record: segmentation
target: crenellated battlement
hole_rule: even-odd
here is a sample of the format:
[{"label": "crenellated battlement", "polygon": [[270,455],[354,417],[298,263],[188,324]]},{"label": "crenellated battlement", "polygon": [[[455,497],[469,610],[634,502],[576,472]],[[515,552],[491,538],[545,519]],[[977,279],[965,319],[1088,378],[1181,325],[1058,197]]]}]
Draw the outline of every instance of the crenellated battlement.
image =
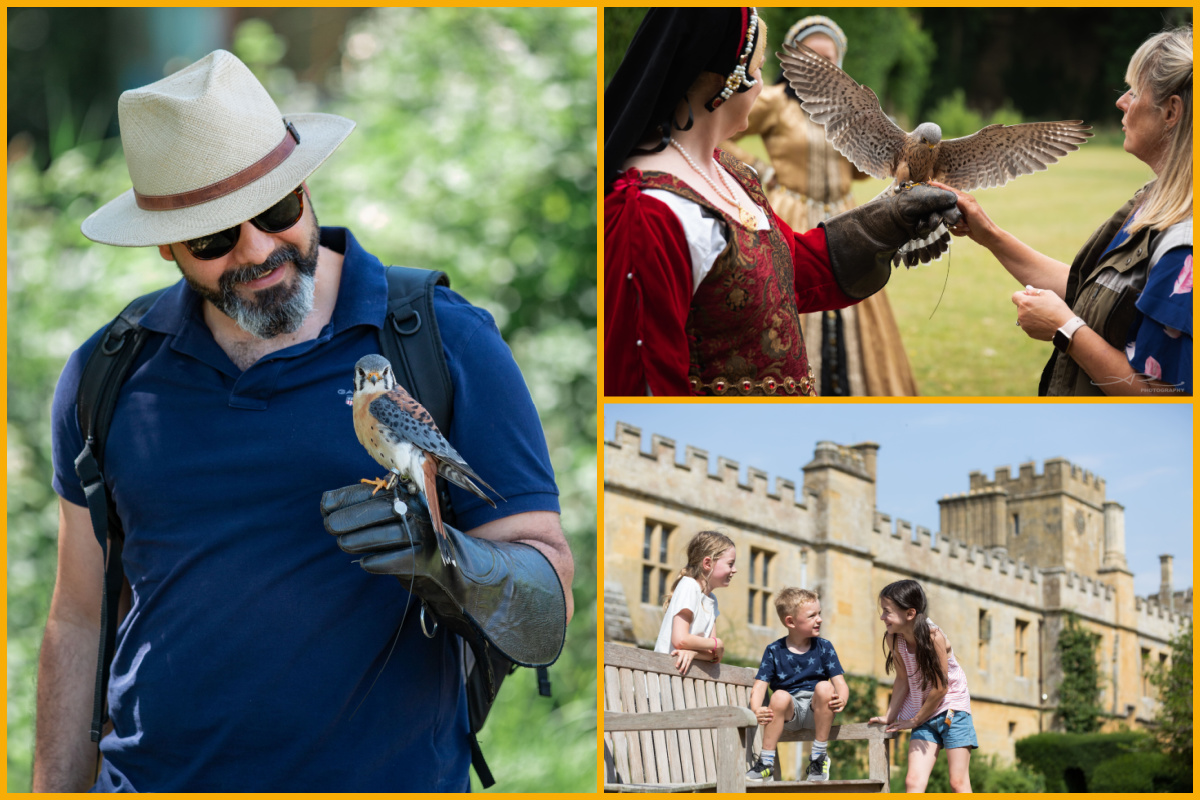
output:
[{"label": "crenellated battlement", "polygon": [[1060,457],[1044,460],[1042,473],[1037,473],[1036,462],[1021,463],[1014,477],[1009,465],[1003,465],[996,468],[993,479],[989,480],[982,471],[972,471],[969,476],[971,490],[990,488],[1003,489],[1014,499],[1054,492],[1065,492],[1097,505],[1102,504],[1105,497],[1105,480],[1089,471]]},{"label": "crenellated battlement", "polygon": [[651,434],[648,450],[642,450],[642,429],[617,421],[612,437],[604,442],[605,485],[635,495],[655,506],[694,509],[718,526],[745,527],[785,539],[804,540],[811,538],[814,527],[809,495],[789,478],[771,475],[759,468],[749,465],[742,480],[740,462],[720,455],[713,459],[707,450],[688,445],[680,449],[674,439],[656,434]]},{"label": "crenellated battlement", "polygon": [[1163,620],[1172,625],[1182,625],[1187,616],[1180,610],[1171,609],[1161,603],[1157,596],[1144,597],[1135,597],[1135,609],[1140,618],[1148,620]]},{"label": "crenellated battlement", "polygon": [[876,512],[873,529],[877,539],[872,551],[877,561],[891,565],[903,566],[920,575],[926,575],[948,585],[971,591],[984,591],[1032,603],[1040,597],[1040,571],[1024,560],[1011,558],[1001,549],[991,549],[969,545],[959,539],[942,534],[882,512]]}]

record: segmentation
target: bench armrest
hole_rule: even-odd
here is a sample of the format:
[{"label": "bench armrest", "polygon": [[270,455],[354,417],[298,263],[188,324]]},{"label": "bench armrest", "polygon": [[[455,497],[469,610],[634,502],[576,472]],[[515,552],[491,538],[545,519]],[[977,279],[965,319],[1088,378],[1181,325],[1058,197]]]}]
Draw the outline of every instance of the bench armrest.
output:
[{"label": "bench armrest", "polygon": [[713,707],[656,712],[629,713],[615,712],[604,712],[604,728],[606,732],[617,731],[732,728],[754,727],[758,725],[757,718],[748,708],[732,706],[717,706]]}]

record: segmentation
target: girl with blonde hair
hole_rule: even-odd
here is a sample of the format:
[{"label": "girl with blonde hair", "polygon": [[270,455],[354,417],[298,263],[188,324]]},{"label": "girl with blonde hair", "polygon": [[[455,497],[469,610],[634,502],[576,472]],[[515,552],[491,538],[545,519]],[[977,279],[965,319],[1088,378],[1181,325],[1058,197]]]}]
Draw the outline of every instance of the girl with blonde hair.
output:
[{"label": "girl with blonde hair", "polygon": [[702,531],[694,536],[687,546],[687,562],[664,601],[666,609],[654,651],[673,655],[679,673],[685,673],[694,659],[717,662],[724,656],[724,643],[713,634],[718,611],[714,590],[727,587],[737,571],[735,566],[736,550],[730,537],[715,531]]}]

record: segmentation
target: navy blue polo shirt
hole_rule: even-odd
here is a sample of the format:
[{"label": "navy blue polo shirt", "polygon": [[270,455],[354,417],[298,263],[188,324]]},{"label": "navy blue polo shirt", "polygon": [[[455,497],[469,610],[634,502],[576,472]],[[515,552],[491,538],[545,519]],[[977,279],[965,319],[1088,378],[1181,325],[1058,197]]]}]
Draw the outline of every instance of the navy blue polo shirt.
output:
[{"label": "navy blue polo shirt", "polygon": [[817,683],[844,673],[832,643],[820,637],[812,637],[808,651],[804,654],[797,654],[789,650],[785,637],[768,644],[755,679],[767,682],[772,691],[782,689],[794,695],[799,691],[812,691]]},{"label": "navy blue polo shirt", "polygon": [[[202,317],[201,300],[182,280],[156,301],[141,323],[154,332],[121,392],[106,451],[107,476],[126,535],[124,567],[132,589],[132,608],[120,627],[108,696],[114,730],[100,743],[105,765],[95,788],[152,791],[468,791],[468,726],[458,638],[440,631],[430,640],[419,630],[418,605],[391,577],[367,575],[324,529],[318,505],[322,492],[384,473],[355,439],[351,413],[354,363],[363,355],[376,352],[388,294],[383,266],[344,229],[325,228],[321,243],[345,255],[336,309],[319,337],[268,355],[242,373],[216,344]],[[434,307],[454,388],[454,417],[446,438],[507,501],[494,510],[467,492],[450,487],[461,530],[526,511],[559,511],[557,491],[541,425],[520,372],[489,314],[439,286]],[[54,489],[69,502],[86,505],[73,465],[82,446],[74,402],[82,366],[98,339],[97,333],[70,357],[56,390],[53,407]],[[383,666],[399,627],[399,642]]]}]

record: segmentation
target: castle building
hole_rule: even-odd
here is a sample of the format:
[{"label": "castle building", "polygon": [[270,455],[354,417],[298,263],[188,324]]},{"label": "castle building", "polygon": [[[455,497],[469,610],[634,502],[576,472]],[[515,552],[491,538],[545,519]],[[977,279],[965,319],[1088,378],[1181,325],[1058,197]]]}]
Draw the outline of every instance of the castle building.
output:
[{"label": "castle building", "polygon": [[720,457],[712,475],[707,451],[687,445],[680,463],[675,441],[653,434],[649,453],[641,451],[641,430],[620,422],[604,447],[605,639],[652,648],[663,616],[662,600],[684,564],[686,543],[698,530],[719,529],[736,543],[738,572],[731,587],[717,594],[720,610],[716,633],[726,642],[726,658],[756,665],[766,645],[785,634],[773,608],[773,594],[789,584],[817,590],[823,600],[823,637],[833,642],[848,674],[875,677],[884,688],[877,706],[884,711],[894,676],[886,674],[877,596],[884,585],[906,577],[919,581],[928,594],[931,618],[944,630],[967,677],[981,751],[1012,761],[1016,739],[1056,728],[1054,714],[1061,675],[1055,645],[1070,613],[1098,636],[1104,730],[1144,727],[1153,721],[1158,700],[1148,678],[1151,668],[1169,659],[1170,642],[1191,616],[1191,589],[1174,590],[1171,556],[1163,556],[1160,593],[1146,598],[1134,596],[1133,575],[1126,564],[1124,507],[1106,497],[1105,480],[1060,458],[1047,459],[1040,474],[1033,463],[1021,464],[1015,477],[1008,466],[997,467],[994,478],[972,471],[968,491],[940,499],[940,530],[936,533],[881,511],[876,507],[876,444],[817,443],[798,493],[794,482],[777,476],[771,489],[766,472],[749,466],[746,484],[739,482],[739,463]]}]

